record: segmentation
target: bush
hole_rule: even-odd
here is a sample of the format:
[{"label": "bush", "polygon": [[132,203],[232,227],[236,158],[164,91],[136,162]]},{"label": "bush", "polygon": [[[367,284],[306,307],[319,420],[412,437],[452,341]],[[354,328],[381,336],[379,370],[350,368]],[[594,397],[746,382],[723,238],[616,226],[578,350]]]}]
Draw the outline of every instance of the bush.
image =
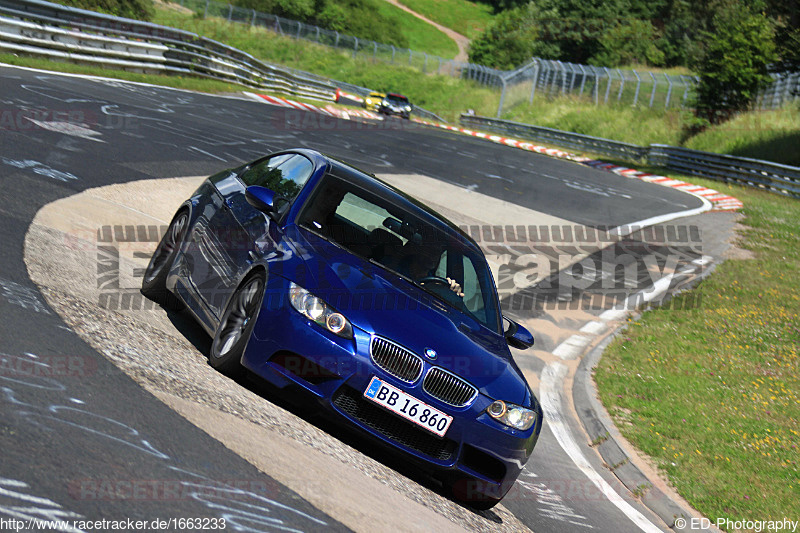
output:
[{"label": "bush", "polygon": [[712,124],[719,124],[729,119],[736,113],[747,109],[757,94],[758,90],[771,82],[767,67],[777,59],[774,37],[774,28],[770,20],[762,13],[755,13],[738,0],[722,0],[712,18],[708,31],[703,32],[702,50],[695,68],[701,77],[696,92],[696,117]]}]

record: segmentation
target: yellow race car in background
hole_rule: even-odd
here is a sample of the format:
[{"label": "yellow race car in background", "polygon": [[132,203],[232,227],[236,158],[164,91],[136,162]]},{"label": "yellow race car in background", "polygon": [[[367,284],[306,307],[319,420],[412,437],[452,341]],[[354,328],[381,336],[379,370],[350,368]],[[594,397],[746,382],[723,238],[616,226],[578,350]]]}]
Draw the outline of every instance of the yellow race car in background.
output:
[{"label": "yellow race car in background", "polygon": [[383,93],[373,91],[366,96],[364,100],[364,108],[370,111],[377,111],[386,95]]}]

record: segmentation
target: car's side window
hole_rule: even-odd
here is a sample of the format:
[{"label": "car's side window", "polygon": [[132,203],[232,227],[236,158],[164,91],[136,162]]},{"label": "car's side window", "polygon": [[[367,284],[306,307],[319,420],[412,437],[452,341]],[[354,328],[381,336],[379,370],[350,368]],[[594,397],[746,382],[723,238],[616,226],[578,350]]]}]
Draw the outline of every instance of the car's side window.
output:
[{"label": "car's side window", "polygon": [[239,176],[246,186],[256,185],[268,188],[287,201],[286,206],[293,201],[313,172],[313,165],[306,157],[295,154],[282,154],[260,162],[252,166]]}]

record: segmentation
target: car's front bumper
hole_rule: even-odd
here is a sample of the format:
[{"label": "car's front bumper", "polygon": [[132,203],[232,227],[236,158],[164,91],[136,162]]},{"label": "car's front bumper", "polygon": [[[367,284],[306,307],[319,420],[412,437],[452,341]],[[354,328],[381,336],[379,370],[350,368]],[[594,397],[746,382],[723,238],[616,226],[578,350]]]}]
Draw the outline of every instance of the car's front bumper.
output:
[{"label": "car's front bumper", "polygon": [[[493,497],[502,497],[513,484],[532,451],[541,429],[541,408],[536,425],[526,431],[515,430],[499,423],[484,412],[493,399],[480,393],[467,407],[457,408],[442,402],[423,390],[421,378],[412,384],[405,383],[376,366],[369,355],[372,335],[354,326],[354,339],[340,339],[304,317],[290,306],[286,297],[288,282],[274,275],[268,284],[264,305],[242,361],[244,366],[277,387],[296,385],[313,394],[325,408],[344,418],[385,445],[405,452],[416,462],[434,468],[444,477],[463,477],[479,483],[469,489]],[[365,398],[364,393],[373,375],[453,417],[453,421],[443,439],[413,424]]]}]

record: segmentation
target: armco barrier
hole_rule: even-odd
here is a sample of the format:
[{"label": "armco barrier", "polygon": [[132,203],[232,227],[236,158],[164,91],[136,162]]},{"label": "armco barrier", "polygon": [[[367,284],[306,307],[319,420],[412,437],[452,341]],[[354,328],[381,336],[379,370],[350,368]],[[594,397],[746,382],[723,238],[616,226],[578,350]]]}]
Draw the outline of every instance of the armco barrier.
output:
[{"label": "armco barrier", "polygon": [[647,153],[648,149],[636,145],[548,128],[472,115],[462,114],[460,118],[460,123],[465,126],[480,128],[497,133],[510,134],[551,144],[561,147],[592,152],[614,157],[637,160],[643,159]]},{"label": "armco barrier", "polygon": [[499,133],[512,135],[557,146],[634,161],[645,160],[650,164],[671,169],[686,174],[762,189],[800,199],[800,168],[759,160],[656,144],[645,147],[553,129],[485,117],[462,114],[459,121],[462,125]]},{"label": "armco barrier", "polygon": [[[370,89],[332,80],[306,72],[265,63],[244,52],[190,32],[150,23],[83,10],[39,0],[0,0],[0,51],[40,56],[127,70],[197,76],[235,83],[248,87],[315,99],[334,100],[337,88],[342,88],[357,94],[368,94]],[[416,108],[415,113],[423,117],[440,120],[437,116],[421,108]]]},{"label": "armco barrier", "polygon": [[249,87],[276,91],[318,99],[332,100],[337,86],[329,80],[322,81],[315,77],[266,64],[243,52],[193,33],[139,21],[116,17],[37,0],[0,0],[0,51],[45,56],[104,66],[149,72],[163,72],[204,77],[235,83]]},{"label": "armco barrier", "polygon": [[800,168],[788,166],[766,161],[705,152],[658,144],[649,146],[648,160],[652,164],[672,169],[684,173],[752,187],[765,189],[769,191],[800,198]]}]

